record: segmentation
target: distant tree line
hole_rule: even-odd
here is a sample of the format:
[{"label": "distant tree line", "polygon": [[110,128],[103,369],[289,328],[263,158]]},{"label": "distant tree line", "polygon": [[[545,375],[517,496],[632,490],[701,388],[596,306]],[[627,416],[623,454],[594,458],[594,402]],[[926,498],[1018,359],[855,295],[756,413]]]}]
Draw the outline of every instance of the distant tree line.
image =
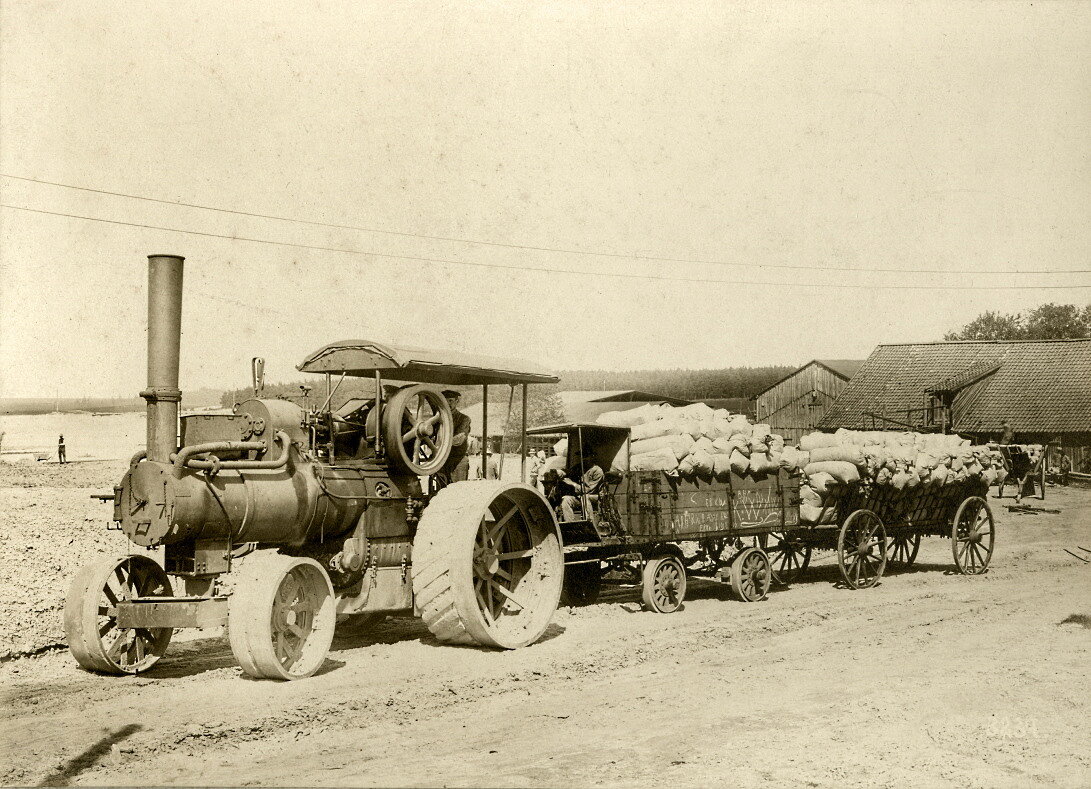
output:
[{"label": "distant tree line", "polygon": [[1041,340],[1087,338],[1091,337],[1091,302],[1083,308],[1068,304],[1050,304],[1042,305],[1026,313],[1009,314],[990,311],[984,312],[958,330],[946,333],[943,339],[948,341],[961,340]]}]

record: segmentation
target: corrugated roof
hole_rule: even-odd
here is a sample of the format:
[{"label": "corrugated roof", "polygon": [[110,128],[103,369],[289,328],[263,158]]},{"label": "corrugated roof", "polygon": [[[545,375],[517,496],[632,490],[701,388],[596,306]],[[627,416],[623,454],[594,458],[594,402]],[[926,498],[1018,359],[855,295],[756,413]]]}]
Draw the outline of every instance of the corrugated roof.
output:
[{"label": "corrugated roof", "polygon": [[927,390],[945,382],[964,383],[953,404],[954,428],[966,432],[1000,432],[1002,420],[1007,419],[1016,433],[1091,433],[1091,339],[1046,341],[974,341],[895,344],[878,346],[823,416],[819,426],[827,429],[840,427],[865,429],[865,411],[890,414],[925,405]]}]

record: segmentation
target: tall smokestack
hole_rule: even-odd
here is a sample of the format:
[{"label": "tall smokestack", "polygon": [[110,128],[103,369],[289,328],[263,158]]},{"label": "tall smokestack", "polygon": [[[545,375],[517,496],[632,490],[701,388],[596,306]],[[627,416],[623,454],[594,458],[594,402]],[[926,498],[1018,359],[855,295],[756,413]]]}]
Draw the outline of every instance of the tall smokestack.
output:
[{"label": "tall smokestack", "polygon": [[168,462],[170,454],[176,451],[178,418],[181,393],[179,386],[179,364],[183,271],[183,257],[172,255],[150,255],[148,259],[148,322],[147,389],[140,394],[147,402],[147,456],[149,460]]}]

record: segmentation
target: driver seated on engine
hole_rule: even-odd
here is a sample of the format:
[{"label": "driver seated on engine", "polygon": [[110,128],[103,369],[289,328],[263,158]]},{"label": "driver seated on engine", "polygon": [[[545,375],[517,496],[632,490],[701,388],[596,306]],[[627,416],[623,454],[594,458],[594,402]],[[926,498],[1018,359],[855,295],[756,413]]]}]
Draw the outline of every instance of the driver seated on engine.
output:
[{"label": "driver seated on engine", "polygon": [[562,492],[570,490],[573,492],[562,495],[560,505],[563,521],[579,520],[582,513],[581,498],[579,494],[585,494],[589,502],[598,499],[597,493],[603,482],[605,476],[601,467],[596,463],[592,453],[578,446],[573,451],[571,463],[565,477],[558,482]]}]

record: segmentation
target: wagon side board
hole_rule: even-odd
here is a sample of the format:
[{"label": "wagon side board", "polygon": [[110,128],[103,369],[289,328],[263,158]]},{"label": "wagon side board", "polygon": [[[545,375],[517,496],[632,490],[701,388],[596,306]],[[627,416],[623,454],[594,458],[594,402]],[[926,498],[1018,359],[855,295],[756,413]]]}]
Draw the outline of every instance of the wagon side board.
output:
[{"label": "wagon side board", "polygon": [[687,541],[763,534],[797,527],[799,522],[799,479],[783,471],[757,479],[732,474],[718,478],[695,478],[691,480],[668,476],[660,472],[634,472],[627,475],[615,494],[625,533],[630,542],[661,541]]}]

